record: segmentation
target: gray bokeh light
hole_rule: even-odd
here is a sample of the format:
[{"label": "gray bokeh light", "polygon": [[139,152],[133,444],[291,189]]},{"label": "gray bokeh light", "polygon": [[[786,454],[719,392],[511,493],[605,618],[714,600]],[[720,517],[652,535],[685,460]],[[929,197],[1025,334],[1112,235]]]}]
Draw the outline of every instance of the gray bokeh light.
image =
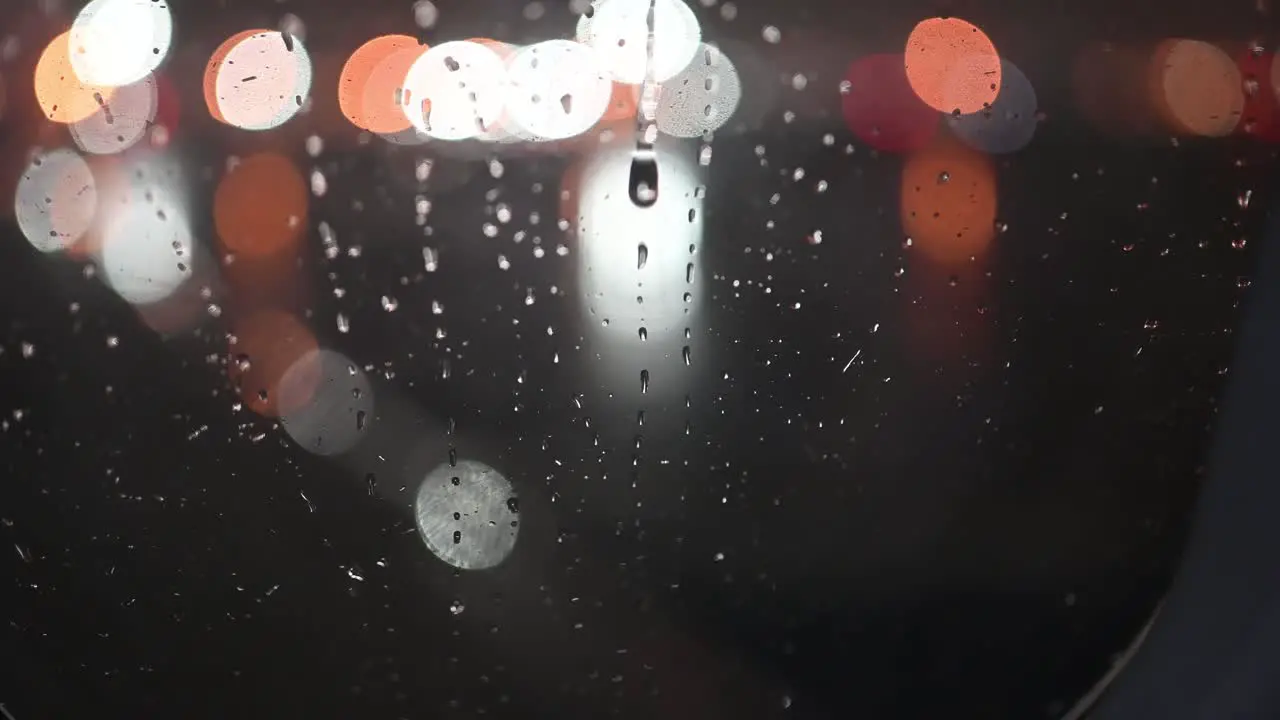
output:
[{"label": "gray bokeh light", "polygon": [[415,502],[415,519],[419,533],[429,550],[441,560],[457,568],[473,570],[490,568],[502,563],[514,548],[519,531],[518,505],[510,482],[493,468],[477,461],[459,460],[455,468],[443,463],[431,471],[419,487]]},{"label": "gray bokeh light", "polygon": [[332,456],[350,451],[365,437],[368,426],[374,422],[374,399],[371,385],[366,375],[349,358],[335,351],[323,349],[303,357],[292,365],[280,381],[280,392],[283,399],[293,395],[303,397],[310,391],[310,398],[305,402],[296,402],[297,410],[282,414],[281,423],[287,434],[305,450],[321,456]]}]

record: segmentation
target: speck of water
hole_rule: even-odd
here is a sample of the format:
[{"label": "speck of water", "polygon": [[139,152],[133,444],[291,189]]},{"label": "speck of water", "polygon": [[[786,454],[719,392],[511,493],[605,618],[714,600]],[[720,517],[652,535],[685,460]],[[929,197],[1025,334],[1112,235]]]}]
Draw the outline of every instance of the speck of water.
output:
[{"label": "speck of water", "polygon": [[648,333],[646,328],[642,326],[639,328],[638,335],[641,342],[647,341],[648,337]]},{"label": "speck of water", "polygon": [[642,370],[640,375],[641,385],[641,394],[647,394],[650,382],[650,377],[648,369]]}]

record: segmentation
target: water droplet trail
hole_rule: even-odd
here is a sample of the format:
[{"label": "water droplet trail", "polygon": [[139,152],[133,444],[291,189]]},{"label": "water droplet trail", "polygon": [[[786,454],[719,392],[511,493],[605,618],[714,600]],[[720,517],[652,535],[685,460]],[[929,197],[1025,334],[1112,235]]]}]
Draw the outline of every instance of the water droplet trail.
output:
[{"label": "water droplet trail", "polygon": [[654,73],[655,22],[656,0],[650,0],[647,14],[646,61],[645,73],[637,109],[637,140],[629,175],[628,194],[633,204],[639,207],[651,207],[658,199],[659,175],[654,146],[657,136],[656,114],[659,88]]}]

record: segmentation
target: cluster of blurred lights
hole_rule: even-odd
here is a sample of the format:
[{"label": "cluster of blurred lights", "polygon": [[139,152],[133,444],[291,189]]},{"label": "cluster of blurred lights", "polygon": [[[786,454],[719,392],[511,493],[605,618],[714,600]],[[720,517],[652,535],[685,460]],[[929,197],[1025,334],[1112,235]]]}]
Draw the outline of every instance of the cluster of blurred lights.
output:
[{"label": "cluster of blurred lights", "polygon": [[137,143],[155,122],[163,100],[154,74],[167,56],[172,38],[172,20],[166,3],[155,0],[93,0],[80,11],[70,29],[54,38],[46,47],[35,67],[34,80],[36,99],[43,113],[53,122],[68,125],[75,143],[86,153],[107,154],[122,152]]},{"label": "cluster of blurred lights", "polygon": [[935,140],[943,117],[952,137],[975,150],[995,154],[1016,152],[1030,143],[1037,124],[1037,97],[1029,80],[1009,59],[1000,56],[991,40],[977,27],[961,18],[930,18],[917,24],[908,37],[903,53],[884,53],[859,58],[851,64],[841,85],[843,115],[848,127],[860,140],[883,152],[903,153],[921,150]]},{"label": "cluster of blurred lights", "polygon": [[1072,69],[1072,93],[1082,116],[1098,131],[1119,138],[1165,137],[1223,137],[1237,133],[1268,142],[1280,141],[1280,72],[1280,63],[1274,53],[1257,46],[1235,48],[1233,53],[1212,43],[1189,39],[1167,39],[1153,45],[1092,44],[1078,54]]},{"label": "cluster of blurred lights", "polygon": [[[176,124],[176,95],[160,68],[170,51],[174,24],[164,0],[93,0],[42,51],[34,69],[34,97],[45,118],[66,128],[75,146],[34,151],[16,186],[15,219],[33,248],[93,261],[104,282],[159,330],[186,327],[209,306],[215,279],[249,300],[228,318],[234,326],[231,374],[249,409],[279,422],[292,439],[317,454],[344,452],[354,446],[371,401],[367,380],[346,358],[319,346],[303,321],[283,309],[279,279],[293,274],[307,226],[310,192],[294,162],[270,150],[232,161],[221,176],[211,204],[217,247],[202,247],[193,236],[182,173],[162,152]],[[347,57],[337,81],[337,106],[351,125],[400,145],[429,141],[554,144],[637,116],[642,84],[656,87],[655,125],[671,138],[701,138],[725,125],[744,98],[743,79],[721,45],[704,43],[697,18],[683,0],[648,0],[598,0],[578,19],[574,39],[554,39],[519,47],[487,38],[443,41],[428,47],[409,35],[380,35]],[[960,18],[928,18],[914,27],[900,52],[861,56],[850,65],[839,86],[844,120],[855,137],[878,151],[903,154],[900,219],[909,243],[929,262],[945,267],[975,261],[997,233],[997,172],[990,156],[1017,152],[1031,143],[1041,120],[1034,84],[980,28]],[[1079,114],[1100,132],[1122,137],[1223,137],[1234,133],[1280,143],[1280,57],[1259,47],[1226,48],[1198,40],[1168,39],[1149,45],[1093,44],[1078,53],[1070,83]],[[288,15],[278,29],[248,29],[225,39],[210,56],[202,77],[203,98],[214,120],[245,131],[278,129],[309,107],[314,73],[301,21]],[[688,264],[700,232],[700,218],[690,210],[687,221],[624,203],[620,193],[606,209],[599,187],[623,185],[630,145],[601,142],[589,160],[572,167],[564,182],[578,204],[563,216],[580,218],[582,277],[595,312],[610,305],[616,287],[631,285],[636,266],[630,244],[591,239],[608,225],[661,239],[665,227],[687,227],[689,239],[645,248],[655,261]],[[693,170],[668,159],[666,176],[689,185],[664,204],[684,214],[696,194]],[[687,299],[664,314],[647,305],[646,317],[684,327]],[[217,273],[208,255],[213,249],[224,259]]]},{"label": "cluster of blurred lights", "polygon": [[341,71],[337,95],[343,115],[355,126],[397,143],[433,140],[503,142],[557,141],[576,137],[606,122],[634,118],[638,85],[649,80],[662,85],[657,121],[660,129],[675,136],[694,137],[721,127],[732,115],[742,92],[734,65],[717,48],[700,43],[701,31],[691,9],[679,0],[662,0],[655,5],[652,68],[649,64],[647,12],[649,0],[601,0],[579,19],[575,40],[550,40],[519,48],[489,39],[454,40],[426,47],[407,35],[384,35],[366,42],[352,54]]}]

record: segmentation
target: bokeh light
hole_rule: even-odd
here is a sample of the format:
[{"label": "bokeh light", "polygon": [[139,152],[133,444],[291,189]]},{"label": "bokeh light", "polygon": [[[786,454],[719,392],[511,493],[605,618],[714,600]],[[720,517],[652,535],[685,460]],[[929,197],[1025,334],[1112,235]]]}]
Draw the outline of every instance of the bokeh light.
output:
[{"label": "bokeh light", "polygon": [[415,128],[433,138],[445,140],[460,140],[472,138],[488,133],[502,115],[509,86],[505,64],[499,54],[485,44],[469,41],[451,41],[432,47],[414,62],[404,81],[401,103],[404,113]]},{"label": "bokeh light", "polygon": [[[647,49],[649,0],[596,0],[592,12],[580,15],[575,36],[578,41],[595,49],[607,69],[617,81],[630,84],[644,83],[648,56]],[[701,37],[701,29],[692,10],[682,0],[654,0],[653,66],[652,70],[654,81],[663,82],[676,75],[688,65],[697,50]]]},{"label": "bokeh light", "polygon": [[901,186],[901,218],[905,234],[912,238],[913,246],[928,259],[941,263],[959,263],[982,253],[994,237],[997,206],[997,185],[995,171],[988,156],[968,148],[953,140],[940,138],[937,142],[911,155],[904,163]]},{"label": "bokeh light", "polygon": [[305,228],[309,201],[308,191],[300,173],[291,161],[277,153],[263,152],[246,158],[231,167],[220,181],[214,196],[214,225],[224,249],[248,260],[276,255],[293,249]]},{"label": "bokeh light", "polygon": [[1240,122],[1245,100],[1239,68],[1227,53],[1212,44],[1196,40],[1172,39],[1161,42],[1151,59],[1154,84],[1153,102],[1170,131],[1178,134],[1220,137],[1231,134]]},{"label": "bokeh light", "polygon": [[290,438],[307,451],[320,456],[338,455],[352,450],[365,436],[374,416],[373,392],[368,378],[351,359],[335,351],[323,349],[311,351],[295,360],[282,376],[277,387],[279,416],[283,427]]},{"label": "bokeh light", "polygon": [[45,48],[37,62],[34,73],[34,86],[37,102],[45,116],[51,121],[64,124],[80,121],[96,113],[104,103],[110,100],[114,91],[112,87],[90,84],[81,80],[72,67],[69,47],[69,33],[62,33],[53,38]]},{"label": "bokeh light", "polygon": [[958,18],[931,18],[918,23],[908,37],[904,59],[907,78],[915,93],[929,106],[943,113],[965,114],[977,112],[991,105],[997,97],[1001,82],[1000,58],[994,45],[984,32],[976,26]]},{"label": "bokeh light", "polygon": [[516,53],[508,63],[510,86],[507,109],[515,126],[514,131],[538,139],[557,140],[577,136],[592,127],[603,115],[611,100],[613,85],[596,52],[586,45],[566,40],[552,40],[532,45]]},{"label": "bokeh light", "polygon": [[179,186],[170,175],[158,167],[140,164],[132,175],[127,202],[103,206],[104,219],[99,253],[107,284],[119,295],[132,304],[141,305],[159,302],[169,297],[193,275],[196,246]]},{"label": "bokeh light", "polygon": [[903,55],[886,53],[866,56],[853,62],[846,73],[845,80],[848,84],[842,96],[842,111],[847,126],[861,141],[880,151],[898,153],[912,151],[926,146],[937,133],[939,118],[937,111],[927,105],[918,97],[908,81]]},{"label": "bokeh light", "polygon": [[159,97],[155,78],[149,75],[137,82],[117,88],[110,100],[105,102],[94,114],[68,125],[71,135],[77,146],[84,152],[95,154],[112,154],[125,151],[144,137],[157,115]]},{"label": "bokeh light", "polygon": [[731,119],[742,97],[742,85],[736,69],[731,61],[718,47],[702,44],[692,59],[684,69],[663,83],[657,111],[658,130],[676,137],[693,138],[719,129]]},{"label": "bokeh light", "polygon": [[439,559],[456,568],[468,570],[480,570],[497,566],[507,558],[515,547],[519,529],[518,506],[511,483],[498,471],[480,462],[464,459],[458,461],[455,468],[445,463],[432,470],[421,483],[416,493],[414,506],[417,529],[425,545]]},{"label": "bokeh light", "polygon": [[409,35],[385,35],[374,38],[358,48],[343,65],[338,86],[338,102],[343,115],[358,128],[380,134],[394,134],[408,129],[411,124],[402,111],[398,96],[409,69],[419,56],[428,49]]},{"label": "bokeh light", "polygon": [[[229,378],[247,407],[254,412],[265,417],[276,417],[300,411],[310,403],[321,378],[321,356],[314,336],[300,320],[286,312],[274,309],[263,309],[235,319],[232,325],[232,340],[229,347],[228,369]],[[286,392],[280,392],[286,373],[290,374]]]},{"label": "bokeh light", "polygon": [[252,30],[238,33],[227,40],[215,51],[206,67],[203,81],[205,98],[211,115],[219,121],[242,129],[260,131],[279,127],[301,110],[310,90],[312,71],[311,60],[301,40],[290,35],[272,30]]},{"label": "bokeh light", "polygon": [[74,244],[87,232],[94,220],[98,206],[98,194],[94,177],[88,164],[74,151],[67,149],[58,149],[36,155],[19,180],[15,196],[15,216],[20,230],[34,248],[46,253],[64,250]]},{"label": "bokeh light", "polygon": [[946,122],[954,135],[972,148],[994,154],[1004,154],[1018,151],[1030,143],[1036,131],[1037,125],[1038,100],[1033,86],[1020,69],[1010,61],[1001,58],[1001,85],[999,94],[991,107],[972,114],[946,117]]},{"label": "bokeh light", "polygon": [[69,34],[71,64],[81,82],[93,85],[116,87],[137,83],[157,69],[168,53],[172,37],[172,19],[165,0],[92,0],[77,15]]}]

